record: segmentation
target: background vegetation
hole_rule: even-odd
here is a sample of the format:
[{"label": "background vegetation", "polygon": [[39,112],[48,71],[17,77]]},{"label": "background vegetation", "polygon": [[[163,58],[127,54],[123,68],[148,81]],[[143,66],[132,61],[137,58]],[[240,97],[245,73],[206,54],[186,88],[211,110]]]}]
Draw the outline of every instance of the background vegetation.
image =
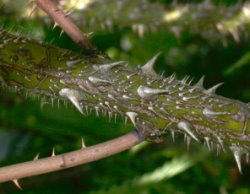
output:
[{"label": "background vegetation", "polygon": [[[220,82],[226,83],[217,91],[221,95],[250,103],[250,42],[249,37],[250,7],[249,3],[232,0],[228,1],[192,1],[174,2],[166,0],[145,1],[141,0],[131,1],[122,0],[125,9],[117,13],[114,1],[109,0],[89,1],[66,0],[57,2],[66,9],[72,8],[72,18],[87,32],[94,32],[92,39],[99,49],[105,52],[112,58],[116,60],[126,60],[132,66],[143,64],[160,50],[162,53],[157,62],[157,71],[167,76],[175,72],[179,78],[189,75],[198,80],[202,75],[206,75],[205,86],[208,87]],[[163,143],[159,144],[144,143],[128,151],[103,160],[71,169],[41,176],[28,178],[20,181],[25,193],[89,193],[94,194],[111,193],[138,193],[145,194],[168,193],[198,193],[245,194],[250,193],[250,166],[243,160],[243,175],[239,174],[232,155],[228,153],[221,153],[217,155],[216,150],[210,151],[194,142],[188,150],[182,136],[177,136],[174,143],[170,134]],[[108,117],[97,118],[94,114],[84,117],[77,112],[73,107],[48,103],[41,108],[40,100],[24,93],[18,94],[0,89],[0,166],[31,160],[39,152],[41,157],[50,156],[53,146],[57,154],[77,149],[81,146],[81,138],[83,137],[87,145],[92,145],[121,135],[134,129],[129,125],[125,125],[121,119],[109,121]],[[78,47],[64,34],[58,28],[52,29],[53,24],[41,11],[35,12],[31,17],[28,1],[18,0],[0,0],[0,20],[2,27],[18,34],[47,42],[58,46],[77,51]],[[21,192],[11,183],[0,184],[0,193],[17,193]],[[135,12],[139,13],[137,17],[130,16]],[[188,10],[183,12],[183,7]]]}]

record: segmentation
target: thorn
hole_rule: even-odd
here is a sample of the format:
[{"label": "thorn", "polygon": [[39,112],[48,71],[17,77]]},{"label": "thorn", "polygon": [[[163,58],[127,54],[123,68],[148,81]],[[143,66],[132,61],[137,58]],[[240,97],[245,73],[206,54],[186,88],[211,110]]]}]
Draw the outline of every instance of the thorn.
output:
[{"label": "thorn", "polygon": [[224,83],[219,83],[210,88],[206,90],[204,90],[204,93],[210,95],[215,94],[217,88],[223,84]]},{"label": "thorn", "polygon": [[59,37],[60,38],[61,38],[64,32],[64,30],[61,30]]},{"label": "thorn", "polygon": [[101,83],[106,83],[111,84],[111,82],[106,80],[91,76],[89,76],[88,79],[90,81],[94,84]]},{"label": "thorn", "polygon": [[230,148],[230,149],[233,153],[238,169],[240,173],[240,174],[244,174],[242,172],[241,157],[244,151],[242,147],[233,145],[233,146],[228,147]]},{"label": "thorn", "polygon": [[210,138],[208,137],[203,138],[205,139],[205,142],[207,147],[209,151],[211,151],[210,140]]},{"label": "thorn", "polygon": [[148,88],[150,87],[140,85],[137,90],[138,95],[142,98],[147,98],[153,96],[151,95],[156,95],[166,93],[168,93],[168,90],[164,89],[158,89]]},{"label": "thorn", "polygon": [[109,111],[108,113],[109,119],[110,122],[112,117],[112,112]]},{"label": "thorn", "polygon": [[54,157],[55,155],[55,151],[54,146],[52,150],[52,155],[50,156]]},{"label": "thorn", "polygon": [[206,107],[202,110],[202,112],[204,115],[209,117],[210,116],[225,115],[229,113],[225,112],[216,112]]},{"label": "thorn", "polygon": [[18,179],[13,179],[12,182],[16,185],[19,190],[23,190],[18,181]]},{"label": "thorn", "polygon": [[69,99],[78,110],[81,114],[85,115],[83,112],[83,111],[79,102],[76,97],[72,96],[70,96]]},{"label": "thorn", "polygon": [[161,53],[160,51],[159,53],[158,53],[143,66],[141,68],[143,73],[148,74],[154,76],[156,76],[157,75],[155,71],[154,72],[154,68],[155,62]]},{"label": "thorn", "polygon": [[126,112],[126,114],[130,119],[134,126],[135,128],[136,126],[136,121],[135,120],[138,115],[137,113],[133,112]]},{"label": "thorn", "polygon": [[222,150],[224,153],[225,149],[224,147],[223,140],[218,136],[216,136],[216,137],[218,141],[218,147],[219,145]]},{"label": "thorn", "polygon": [[204,81],[205,77],[204,74],[194,86],[195,88],[199,88],[204,89]]},{"label": "thorn", "polygon": [[175,142],[175,133],[172,129],[171,134],[173,142]]},{"label": "thorn", "polygon": [[90,33],[85,33],[85,36],[89,38],[91,38],[94,34],[94,32],[88,32]]},{"label": "thorn", "polygon": [[170,84],[171,83],[176,79],[176,73],[175,72],[170,76],[168,77],[169,79],[168,83]]},{"label": "thorn", "polygon": [[85,144],[83,137],[81,140],[82,146],[83,149],[87,147]]},{"label": "thorn", "polygon": [[187,85],[191,85],[192,81],[193,83],[193,78],[191,78],[187,84]]},{"label": "thorn", "polygon": [[88,106],[86,105],[85,107],[86,113],[87,116],[89,113]]},{"label": "thorn", "polygon": [[52,28],[53,31],[58,25],[59,27],[58,23],[54,22],[54,24]]},{"label": "thorn", "polygon": [[72,89],[66,88],[64,88],[60,90],[59,93],[60,96],[68,98],[81,114],[85,115],[80,104],[79,99],[83,97],[79,91]]},{"label": "thorn", "polygon": [[195,141],[200,142],[199,140],[194,134],[191,130],[192,127],[191,124],[187,123],[189,122],[184,121],[180,121],[177,125],[178,128],[185,131],[188,135],[194,139]]},{"label": "thorn", "polygon": [[205,76],[202,76],[198,82],[189,90],[191,93],[196,89],[198,88],[199,89],[204,89],[204,80]]},{"label": "thorn", "polygon": [[181,81],[182,84],[186,84],[188,80],[190,77],[191,76],[185,76]]},{"label": "thorn", "polygon": [[98,65],[93,65],[94,70],[103,72],[103,73],[107,72],[113,68],[114,67],[126,62],[122,61],[119,61],[117,62],[110,63]]},{"label": "thorn", "polygon": [[39,153],[34,157],[33,161],[34,159],[34,161],[39,159],[39,157],[40,153]]},{"label": "thorn", "polygon": [[95,106],[96,116],[99,117],[99,107],[97,106]]}]

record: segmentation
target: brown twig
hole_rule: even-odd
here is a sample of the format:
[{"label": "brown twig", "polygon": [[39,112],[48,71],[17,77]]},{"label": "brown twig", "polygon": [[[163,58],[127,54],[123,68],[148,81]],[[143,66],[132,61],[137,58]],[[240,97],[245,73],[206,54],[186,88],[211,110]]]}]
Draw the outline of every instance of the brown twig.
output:
[{"label": "brown twig", "polygon": [[144,140],[140,137],[137,132],[131,132],[123,136],[89,147],[63,154],[35,160],[18,164],[8,166],[0,168],[0,183],[12,180],[16,180],[22,178],[38,175],[61,170],[80,165],[92,162],[118,153],[128,149],[139,143]]},{"label": "brown twig", "polygon": [[34,2],[54,20],[55,23],[61,27],[63,31],[64,31],[71,37],[73,41],[79,45],[85,50],[89,53],[94,53],[97,51],[95,47],[85,34],[74,24],[70,18],[68,18],[66,14],[57,7],[54,3],[49,0],[35,0]]}]

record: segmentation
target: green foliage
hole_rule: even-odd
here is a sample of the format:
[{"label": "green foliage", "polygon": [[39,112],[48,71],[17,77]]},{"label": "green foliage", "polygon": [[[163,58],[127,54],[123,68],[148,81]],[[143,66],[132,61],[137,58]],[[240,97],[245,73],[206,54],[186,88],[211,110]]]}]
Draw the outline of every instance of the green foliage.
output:
[{"label": "green foliage", "polygon": [[[250,164],[243,164],[243,175],[239,175],[232,156],[226,153],[222,153],[217,158],[216,153],[207,151],[194,144],[187,150],[182,136],[177,136],[174,144],[169,136],[164,143],[158,145],[150,144],[142,147],[135,152],[131,151],[122,153],[103,160],[61,172],[26,179],[20,181],[26,193],[134,193],[223,193],[227,192],[241,194],[250,193],[249,184]],[[226,38],[228,46],[223,46],[223,42],[219,39],[211,40],[191,30],[184,31],[178,38],[166,29],[160,29],[155,32],[145,32],[144,37],[140,38],[129,28],[119,28],[115,27],[110,30],[98,31],[93,37],[95,44],[102,50],[106,52],[116,60],[125,60],[134,65],[143,64],[157,52],[162,52],[156,68],[159,73],[165,71],[167,76],[175,72],[179,78],[190,75],[197,81],[202,75],[206,75],[205,85],[210,86],[220,82],[225,83],[218,92],[224,96],[241,100],[246,102],[250,101],[249,63],[248,59],[250,42],[247,38],[238,42]],[[81,115],[70,106],[66,107],[62,104],[56,105],[46,104],[42,110],[40,106],[40,99],[26,98],[24,94],[18,94],[0,89],[0,110],[1,166],[15,163],[30,160],[39,152],[41,157],[49,156],[54,146],[57,154],[80,148],[81,136],[85,139],[87,146],[113,138],[133,129],[131,126],[125,126],[123,121],[109,122],[107,117],[96,118],[94,114],[87,117]],[[29,36],[41,38],[53,44],[72,49],[77,49],[68,46],[69,38],[64,34],[59,38],[60,33],[58,29],[52,31],[50,25],[42,23],[40,19],[20,17],[20,13],[26,10],[25,6],[11,6],[13,1],[3,1],[0,19],[5,27],[17,29],[20,34],[27,35],[30,30]],[[165,172],[165,178],[142,185],[137,182],[143,178],[145,174],[153,176],[157,170],[170,165],[171,169],[176,169],[178,163],[183,171],[175,171],[174,176],[169,171]],[[20,193],[11,183],[0,184],[0,193]],[[235,1],[231,1],[231,5],[235,5]],[[183,158],[187,160],[187,163],[183,162]],[[90,29],[95,32],[95,28]]]}]

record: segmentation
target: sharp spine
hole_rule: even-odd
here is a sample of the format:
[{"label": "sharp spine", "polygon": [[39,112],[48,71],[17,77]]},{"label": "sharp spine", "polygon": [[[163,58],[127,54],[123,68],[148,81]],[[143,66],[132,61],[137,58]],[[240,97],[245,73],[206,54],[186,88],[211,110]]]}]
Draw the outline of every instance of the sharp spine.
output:
[{"label": "sharp spine", "polygon": [[134,126],[135,128],[136,126],[136,117],[139,115],[137,113],[133,112],[126,112],[126,114],[129,118],[133,124]]},{"label": "sharp spine", "polygon": [[117,61],[119,62],[107,63],[108,64],[95,65],[93,66],[94,70],[103,72],[103,73],[107,72],[113,68],[114,67],[126,62],[122,61]]},{"label": "sharp spine", "polygon": [[219,83],[210,88],[206,90],[204,90],[204,94],[211,95],[215,94],[216,91],[218,87],[219,87],[224,83]]},{"label": "sharp spine", "polygon": [[205,143],[209,151],[211,151],[210,138],[208,137],[203,138],[205,139]]},{"label": "sharp spine", "polygon": [[189,81],[190,76],[185,76],[181,81],[182,84],[187,84],[188,79]]},{"label": "sharp spine", "polygon": [[224,112],[216,112],[208,108],[204,108],[202,111],[202,113],[206,116],[210,116],[225,115],[229,113]]},{"label": "sharp spine", "polygon": [[101,83],[106,83],[111,84],[111,82],[103,79],[98,78],[93,76],[89,76],[88,79],[88,80],[94,84]]},{"label": "sharp spine", "polygon": [[59,27],[58,23],[54,22],[54,24],[52,28],[53,31],[58,25]]},{"label": "sharp spine", "polygon": [[154,68],[155,62],[161,53],[160,52],[158,53],[143,66],[141,68],[142,72],[146,74],[156,76],[157,74],[154,70]]},{"label": "sharp spine", "polygon": [[40,153],[39,153],[34,157],[33,161],[34,159],[34,161],[39,159],[39,157]]},{"label": "sharp spine", "polygon": [[243,148],[239,146],[234,145],[229,147],[233,154],[237,165],[238,169],[241,174],[243,174],[242,171],[241,158],[244,153],[244,149]]},{"label": "sharp spine", "polygon": [[184,121],[180,121],[177,125],[178,128],[184,131],[191,137],[195,140],[195,141],[200,142],[198,138],[193,134],[195,133],[193,133],[191,128],[192,128],[191,124],[187,123],[189,122]]},{"label": "sharp spine", "polygon": [[199,80],[194,86],[195,88],[199,88],[204,89],[204,82],[205,76],[202,76]]},{"label": "sharp spine", "polygon": [[198,82],[190,89],[189,88],[189,92],[191,92],[191,93],[196,89],[204,89],[204,80],[205,76],[202,76]]},{"label": "sharp spine", "polygon": [[83,149],[87,147],[85,144],[83,137],[81,140],[82,148]]},{"label": "sharp spine", "polygon": [[77,90],[72,89],[68,88],[64,88],[60,90],[59,93],[60,96],[68,98],[77,109],[80,113],[84,115],[84,113],[80,104],[79,100],[81,96],[80,96],[80,92]]},{"label": "sharp spine", "polygon": [[173,82],[176,78],[176,73],[175,72],[167,78],[169,79],[168,82],[169,84]]},{"label": "sharp spine", "polygon": [[52,155],[50,156],[54,157],[55,155],[55,151],[54,146],[52,150]]},{"label": "sharp spine", "polygon": [[137,90],[138,95],[142,98],[147,98],[153,96],[151,95],[156,95],[166,93],[168,93],[168,90],[164,89],[158,89],[148,88],[150,87],[140,85]]},{"label": "sharp spine", "polygon": [[17,189],[23,190],[18,181],[18,179],[13,179],[12,182],[19,188]]}]

